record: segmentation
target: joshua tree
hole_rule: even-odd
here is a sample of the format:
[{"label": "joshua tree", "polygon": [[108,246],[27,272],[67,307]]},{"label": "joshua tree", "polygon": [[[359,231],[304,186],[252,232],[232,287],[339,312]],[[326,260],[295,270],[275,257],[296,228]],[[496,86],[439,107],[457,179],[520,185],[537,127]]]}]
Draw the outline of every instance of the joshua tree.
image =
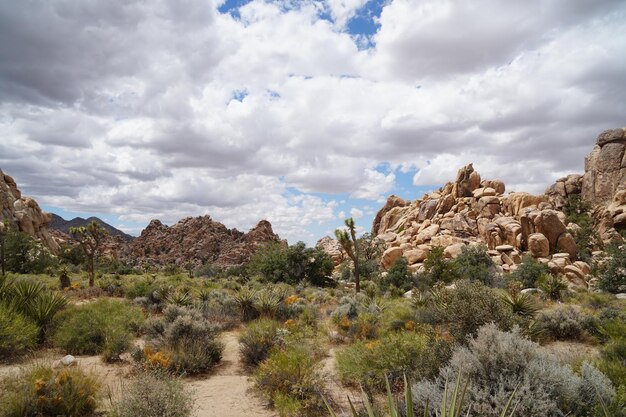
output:
[{"label": "joshua tree", "polygon": [[356,286],[356,292],[360,293],[359,257],[359,250],[356,237],[355,224],[353,218],[349,218],[344,221],[348,229],[349,230],[343,230],[339,229],[335,230],[335,234],[340,244],[345,251],[354,263],[354,274]]},{"label": "joshua tree", "polygon": [[108,234],[106,230],[95,221],[92,221],[89,225],[85,226],[70,228],[69,232],[79,243],[87,258],[87,266],[89,277],[89,286],[93,287],[95,282],[94,271],[94,262],[96,257],[99,253],[101,247],[101,243]]}]

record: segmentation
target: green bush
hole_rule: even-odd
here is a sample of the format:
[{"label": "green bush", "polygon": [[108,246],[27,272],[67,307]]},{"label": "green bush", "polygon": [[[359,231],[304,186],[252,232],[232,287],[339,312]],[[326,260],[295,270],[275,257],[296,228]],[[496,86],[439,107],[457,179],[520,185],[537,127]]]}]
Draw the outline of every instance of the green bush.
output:
[{"label": "green bush", "polygon": [[57,261],[47,248],[26,233],[11,229],[5,236],[4,251],[5,249],[5,270],[23,274],[38,274],[46,272],[50,268],[56,265]]},{"label": "green bush", "polygon": [[605,322],[602,330],[608,340],[601,349],[600,359],[597,364],[599,369],[606,374],[617,388],[618,396],[617,403],[626,409],[626,322],[621,318]]},{"label": "green bush", "polygon": [[280,327],[276,321],[267,319],[261,319],[249,323],[239,338],[240,347],[240,351],[243,363],[247,366],[254,367],[265,360],[269,355],[271,349],[281,342]]},{"label": "green bush", "polygon": [[413,274],[409,271],[407,259],[403,257],[399,257],[381,280],[381,289],[385,291],[392,287],[396,288],[404,292],[410,289],[414,286]]},{"label": "green bush", "polygon": [[121,397],[113,403],[111,417],[188,417],[192,415],[193,407],[193,399],[190,393],[179,379],[173,378],[165,373],[150,373],[144,372],[136,376],[123,386]]},{"label": "green bush", "polygon": [[593,219],[589,214],[591,207],[588,203],[584,202],[579,195],[569,196],[563,209],[566,216],[567,221],[577,224],[580,228],[574,235],[575,242],[577,247],[578,255],[583,261],[588,262],[592,260],[591,254],[594,244],[600,241],[600,240],[593,226]]},{"label": "green bush", "polygon": [[548,274],[550,271],[547,265],[540,262],[531,256],[524,256],[521,263],[514,272],[509,275],[511,279],[518,281],[522,284],[522,288],[536,288],[539,278],[544,274]]},{"label": "green bush", "polygon": [[478,328],[489,322],[496,323],[499,328],[505,330],[509,330],[516,320],[512,311],[495,291],[478,281],[457,281],[454,289],[439,288],[434,291],[433,298],[435,319],[439,322],[447,324],[450,332],[457,342],[464,343],[468,335],[475,335]]},{"label": "green bush", "polygon": [[337,353],[336,364],[340,378],[344,383],[355,386],[361,385],[366,388],[382,392],[385,388],[385,377],[388,377],[393,387],[399,388],[403,379],[403,374],[412,379],[427,378],[436,375],[440,366],[449,359],[449,345],[441,339],[413,332],[402,331],[389,333],[378,340],[370,341],[359,341]]},{"label": "green bush", "polygon": [[438,282],[449,283],[456,279],[454,267],[451,261],[445,258],[444,253],[444,247],[434,247],[424,262],[424,268],[425,270],[424,275],[420,281],[425,283],[429,286],[431,286]]},{"label": "green bush", "polygon": [[98,405],[98,391],[101,385],[93,376],[87,375],[78,367],[57,369],[44,365],[35,365],[24,369],[18,374],[5,377],[1,384],[3,388],[0,392],[0,417],[37,416],[68,416],[77,417],[93,415]]},{"label": "green bush", "polygon": [[626,244],[614,244],[607,248],[607,258],[600,265],[598,269],[599,288],[605,291],[615,293],[626,292]]},{"label": "green bush", "polygon": [[488,254],[486,246],[474,246],[464,245],[461,252],[452,262],[452,267],[454,271],[454,276],[458,279],[467,279],[471,281],[479,281],[486,285],[493,287],[502,287],[504,283],[503,279],[497,274],[494,262]]},{"label": "green bush", "polygon": [[[471,406],[471,415],[486,417],[497,417],[513,395],[517,415],[527,417],[579,415],[579,411],[594,408],[598,405],[598,396],[609,402],[616,396],[610,382],[603,374],[587,365],[583,365],[583,377],[576,375],[570,367],[562,364],[547,351],[535,343],[523,337],[517,327],[510,332],[502,332],[492,323],[480,328],[467,347],[461,346],[456,348],[448,365],[440,370],[439,375],[434,381],[423,380],[412,387],[416,406],[416,412],[423,413],[422,406],[427,401],[431,404],[440,404],[443,398],[443,388],[446,381],[452,381],[460,372],[469,379],[463,416]],[[589,394],[597,390],[597,394],[593,396]]]},{"label": "green bush", "polygon": [[143,315],[139,309],[124,301],[118,300],[100,299],[94,302],[71,308],[59,315],[57,328],[53,338],[55,344],[71,354],[103,354],[103,360],[110,361],[119,359],[119,355],[129,348],[133,333],[138,331],[144,319]]},{"label": "green bush", "polygon": [[37,338],[39,331],[38,326],[26,317],[2,304],[0,304],[0,360],[4,360],[10,357],[21,355],[33,347],[37,344]]},{"label": "green bush", "polygon": [[266,280],[270,282],[283,282],[295,284],[304,280],[319,286],[329,284],[334,265],[328,254],[319,248],[308,248],[302,241],[286,248],[279,243],[266,245],[253,256],[248,265],[248,270],[253,274],[259,274]]},{"label": "green bush", "polygon": [[319,371],[319,365],[316,361],[310,347],[306,343],[274,351],[267,360],[259,365],[252,376],[257,387],[273,405],[278,405],[286,415],[293,415],[317,417],[322,415],[327,411],[321,396],[324,391],[324,383]]}]

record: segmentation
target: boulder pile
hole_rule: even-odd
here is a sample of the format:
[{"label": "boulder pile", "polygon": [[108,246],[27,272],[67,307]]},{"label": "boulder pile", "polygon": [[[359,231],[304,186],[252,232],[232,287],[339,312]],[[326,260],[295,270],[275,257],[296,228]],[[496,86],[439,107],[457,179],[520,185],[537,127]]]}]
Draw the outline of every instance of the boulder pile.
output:
[{"label": "boulder pile", "polygon": [[20,231],[24,232],[32,236],[55,253],[59,250],[59,246],[52,236],[48,228],[51,218],[50,214],[43,211],[34,199],[27,197],[23,197],[14,180],[11,176],[4,174],[0,169],[0,228],[4,229],[4,221],[8,222],[9,227],[15,227]]},{"label": "boulder pile", "polygon": [[261,221],[246,234],[235,229],[228,229],[221,223],[212,220],[209,215],[196,217],[189,217],[182,220],[170,227],[157,220],[152,220],[148,226],[143,230],[140,236],[121,248],[118,255],[120,259],[132,265],[163,265],[174,264],[182,266],[189,264],[196,266],[208,263],[218,267],[226,267],[244,264],[261,245],[273,242],[281,243],[280,237],[273,232],[271,224],[265,220]]},{"label": "boulder pile", "polygon": [[[618,231],[626,228],[626,129],[614,129],[602,133],[597,139],[594,149],[586,159],[584,175],[571,175],[559,179],[540,196],[522,192],[512,192],[505,195],[505,184],[499,179],[485,179],[469,164],[459,170],[455,180],[415,201],[407,201],[395,195],[390,196],[375,217],[372,228],[372,234],[382,240],[386,247],[381,260],[382,266],[387,269],[402,255],[406,258],[411,269],[415,271],[422,269],[423,263],[434,247],[443,247],[445,255],[450,258],[458,256],[465,245],[484,245],[501,272],[515,271],[522,260],[522,256],[529,255],[547,265],[553,273],[563,275],[573,286],[588,287],[587,277],[591,270],[587,263],[579,260],[575,237],[580,228],[577,224],[568,222],[563,210],[571,197],[578,196],[593,209],[594,226],[603,240],[608,241],[619,236]],[[335,248],[330,238],[325,238],[322,248]],[[341,262],[343,258],[336,256],[337,261]]]}]

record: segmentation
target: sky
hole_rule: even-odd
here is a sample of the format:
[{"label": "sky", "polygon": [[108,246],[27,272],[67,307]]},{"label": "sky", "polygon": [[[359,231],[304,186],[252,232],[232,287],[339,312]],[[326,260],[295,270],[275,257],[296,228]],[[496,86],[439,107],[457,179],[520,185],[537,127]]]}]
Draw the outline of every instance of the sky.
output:
[{"label": "sky", "polygon": [[453,179],[457,170],[471,161],[484,178],[502,178],[508,190],[540,193],[560,176],[583,172],[583,162],[600,131],[626,125],[626,2],[615,0],[322,0],[318,1],[204,0],[144,0],[0,0],[0,169],[15,178],[23,194],[34,197],[44,209],[67,217],[95,215],[136,236],[155,217],[170,225],[185,217],[208,214],[227,226],[246,231],[262,219],[269,220],[280,237],[312,244],[338,227],[351,215],[361,231],[368,231],[376,212],[391,193],[413,200]]}]

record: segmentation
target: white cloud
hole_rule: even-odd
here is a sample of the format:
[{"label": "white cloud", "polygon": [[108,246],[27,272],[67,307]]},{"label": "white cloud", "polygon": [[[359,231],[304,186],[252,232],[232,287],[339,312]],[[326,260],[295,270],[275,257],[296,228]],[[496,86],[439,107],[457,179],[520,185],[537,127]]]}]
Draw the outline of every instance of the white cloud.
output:
[{"label": "white cloud", "polygon": [[350,214],[353,219],[358,219],[362,217],[364,213],[363,212],[363,211],[355,207],[354,207],[350,209]]},{"label": "white cloud", "polygon": [[[335,221],[336,202],[314,193],[345,193],[354,198],[372,200],[373,205],[395,189],[395,171],[378,169],[382,166],[400,167],[403,174],[417,168],[414,184],[435,185],[454,179],[457,169],[471,161],[484,178],[500,177],[511,188],[538,192],[564,173],[581,172],[583,160],[599,131],[624,124],[626,85],[622,74],[626,73],[626,5],[616,1],[503,2],[483,0],[477,2],[392,0],[384,7],[374,49],[361,52],[344,25],[365,2],[361,0],[330,0],[325,3],[252,1],[240,9],[240,20],[219,13],[211,1],[189,0],[181,8],[164,1],[131,4],[119,1],[66,2],[54,0],[35,7],[28,2],[0,4],[0,167],[15,177],[24,191],[46,204],[76,210],[116,214],[124,220],[146,222],[154,216],[171,223],[184,216],[208,213],[230,226],[246,229],[265,217],[290,240],[310,239],[314,225]],[[330,12],[336,23],[319,18],[323,12]]]}]

